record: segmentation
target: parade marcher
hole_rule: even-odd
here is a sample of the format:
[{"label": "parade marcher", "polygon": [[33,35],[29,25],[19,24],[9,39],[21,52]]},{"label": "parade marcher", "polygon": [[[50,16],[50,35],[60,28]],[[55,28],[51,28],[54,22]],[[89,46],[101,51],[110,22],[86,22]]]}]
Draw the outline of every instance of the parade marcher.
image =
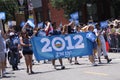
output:
[{"label": "parade marcher", "polygon": [[50,35],[48,34],[53,32],[53,28],[51,22],[47,21],[45,22],[46,26],[45,28],[46,36],[48,36]]},{"label": "parade marcher", "polygon": [[12,66],[13,71],[14,70],[18,70],[19,54],[18,47],[18,40],[19,42],[18,37],[17,38],[14,32],[10,32],[9,36],[10,36],[8,44],[9,44],[9,47],[10,51],[8,53],[8,58],[9,62]]},{"label": "parade marcher", "polygon": [[4,49],[5,54],[5,58],[4,67],[5,65],[4,71],[4,75],[6,73],[7,61],[8,50],[6,40],[7,42],[7,36],[5,32],[3,36],[4,40],[4,44],[5,48]]},{"label": "parade marcher", "polygon": [[[75,22],[72,22],[68,24],[68,34],[72,34],[76,33],[76,29]],[[75,63],[73,63],[79,65],[79,63],[77,59],[77,57],[73,57],[75,58]],[[70,60],[70,64],[72,62],[72,58],[67,58]]]},{"label": "parade marcher", "polygon": [[[54,22],[53,25],[53,31],[52,35],[60,35],[61,33],[62,32],[58,30],[58,28]],[[65,66],[63,64],[62,58],[59,58],[60,66],[61,64],[61,69],[65,69]],[[52,62],[53,65],[56,70],[55,60],[57,59],[53,59]]]},{"label": "parade marcher", "polygon": [[20,43],[22,47],[22,52],[24,56],[27,69],[26,73],[27,71],[28,75],[29,73],[33,74],[34,73],[32,69],[32,61],[33,55],[32,46],[30,42],[30,38],[27,32],[22,32],[20,38]]},{"label": "parade marcher", "polygon": [[31,37],[33,33],[33,29],[28,22],[26,22],[22,29],[22,32],[27,32],[29,36],[30,37]]},{"label": "parade marcher", "polygon": [[[46,36],[46,33],[44,29],[43,25],[38,25],[38,27],[36,28],[34,28],[32,37],[35,37],[33,36],[37,37],[41,37]],[[47,63],[45,59],[43,63]],[[40,62],[39,60],[38,63]]]},{"label": "parade marcher", "polygon": [[[93,53],[90,55],[89,54],[89,59],[93,66],[97,66],[96,62],[95,64],[95,60],[94,56],[96,48],[97,48],[96,39],[94,41],[90,41],[93,43],[92,48]],[[88,31],[88,32],[92,33],[95,37],[96,36],[94,32],[93,33],[94,27],[93,25],[88,25],[88,29],[87,27]]]},{"label": "parade marcher", "polygon": [[5,55],[4,48],[5,50],[4,40],[2,36],[2,31],[0,29],[0,75],[1,77],[5,77],[4,71],[5,69]]},{"label": "parade marcher", "polygon": [[[33,31],[34,27],[33,26],[32,28],[33,24],[32,22],[28,20],[24,25],[22,28],[22,32],[27,32],[27,33],[30,39],[33,35]],[[32,63],[34,66],[34,60],[33,58]]]},{"label": "parade marcher", "polygon": [[109,59],[106,49],[106,47],[105,40],[103,35],[104,31],[104,29],[101,29],[99,24],[97,25],[96,26],[97,31],[95,31],[96,36],[97,35],[99,41],[100,39],[100,43],[97,47],[98,55],[99,63],[101,63],[101,58],[100,58],[102,54],[103,54],[105,58],[107,61],[107,63],[109,63],[113,60],[111,59]]}]

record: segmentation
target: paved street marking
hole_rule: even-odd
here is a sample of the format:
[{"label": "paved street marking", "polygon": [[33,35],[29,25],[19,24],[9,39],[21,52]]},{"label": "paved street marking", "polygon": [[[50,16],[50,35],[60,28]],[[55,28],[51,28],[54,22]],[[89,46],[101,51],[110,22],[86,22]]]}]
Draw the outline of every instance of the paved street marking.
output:
[{"label": "paved street marking", "polygon": [[85,72],[84,73],[96,75],[107,76],[109,75],[105,73],[100,73],[87,71]]}]

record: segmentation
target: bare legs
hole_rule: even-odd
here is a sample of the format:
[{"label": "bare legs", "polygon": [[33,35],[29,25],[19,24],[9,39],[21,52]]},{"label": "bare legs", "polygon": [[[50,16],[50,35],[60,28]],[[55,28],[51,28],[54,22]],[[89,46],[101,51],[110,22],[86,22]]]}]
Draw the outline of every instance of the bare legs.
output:
[{"label": "bare legs", "polygon": [[[61,57],[59,60],[61,67],[61,69],[65,69],[65,66],[63,66],[63,62]],[[55,59],[53,59],[52,62],[53,65],[56,70],[55,63]]]},{"label": "bare legs", "polygon": [[4,72],[5,68],[4,61],[2,62],[0,62],[0,73],[1,77],[4,77]]},{"label": "bare legs", "polygon": [[33,73],[32,68],[32,55],[26,54],[28,55],[24,55],[25,59],[25,61],[27,69],[27,72],[28,74],[30,69],[30,73]]}]

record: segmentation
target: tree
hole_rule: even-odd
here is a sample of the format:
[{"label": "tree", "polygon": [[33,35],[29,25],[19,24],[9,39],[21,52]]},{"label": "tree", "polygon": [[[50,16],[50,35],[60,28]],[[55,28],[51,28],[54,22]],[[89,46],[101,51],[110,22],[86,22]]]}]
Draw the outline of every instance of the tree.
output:
[{"label": "tree", "polygon": [[119,11],[120,7],[120,0],[111,0],[111,4],[113,7],[115,11],[115,16],[117,19],[120,15],[120,9]]},{"label": "tree", "polygon": [[65,13],[65,16],[68,17],[69,17],[70,14],[77,11],[79,12],[81,9],[83,4],[87,4],[85,3],[90,2],[92,3],[96,1],[97,0],[50,0],[51,3],[53,7],[57,8],[61,8],[64,9]]},{"label": "tree", "polygon": [[53,7],[60,9],[58,8],[60,8],[64,9],[65,13],[65,16],[68,17],[69,17],[70,14],[77,11],[80,11],[81,7],[81,5],[85,3],[87,1],[85,0],[50,0],[51,3]]},{"label": "tree", "polygon": [[0,12],[5,12],[6,14],[6,21],[11,20],[15,20],[15,13],[19,11],[18,0],[0,0]]}]

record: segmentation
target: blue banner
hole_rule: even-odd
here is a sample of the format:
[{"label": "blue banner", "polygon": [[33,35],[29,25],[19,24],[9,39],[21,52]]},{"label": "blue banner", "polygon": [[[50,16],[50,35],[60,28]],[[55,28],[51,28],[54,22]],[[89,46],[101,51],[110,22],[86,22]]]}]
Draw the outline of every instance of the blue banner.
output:
[{"label": "blue banner", "polygon": [[39,60],[37,61],[41,60],[50,59],[48,60],[52,59],[63,58],[71,57],[80,56],[91,55],[92,53],[92,45],[93,45],[91,41],[86,38],[86,34],[88,33],[75,33],[77,34],[61,35],[54,36],[42,37],[33,37],[31,40],[32,45],[34,54],[36,58],[36,60]]},{"label": "blue banner", "polygon": [[23,21],[20,23],[20,27],[23,27],[25,25],[25,21]]},{"label": "blue banner", "polygon": [[100,27],[103,28],[107,28],[108,26],[108,22],[107,21],[104,21],[100,22]]},{"label": "blue banner", "polygon": [[79,18],[79,13],[77,12],[73,12],[75,13],[70,14],[71,19],[76,20],[80,19]]},{"label": "blue banner", "polygon": [[34,20],[32,19],[28,19],[27,23],[33,28],[35,28]]}]

